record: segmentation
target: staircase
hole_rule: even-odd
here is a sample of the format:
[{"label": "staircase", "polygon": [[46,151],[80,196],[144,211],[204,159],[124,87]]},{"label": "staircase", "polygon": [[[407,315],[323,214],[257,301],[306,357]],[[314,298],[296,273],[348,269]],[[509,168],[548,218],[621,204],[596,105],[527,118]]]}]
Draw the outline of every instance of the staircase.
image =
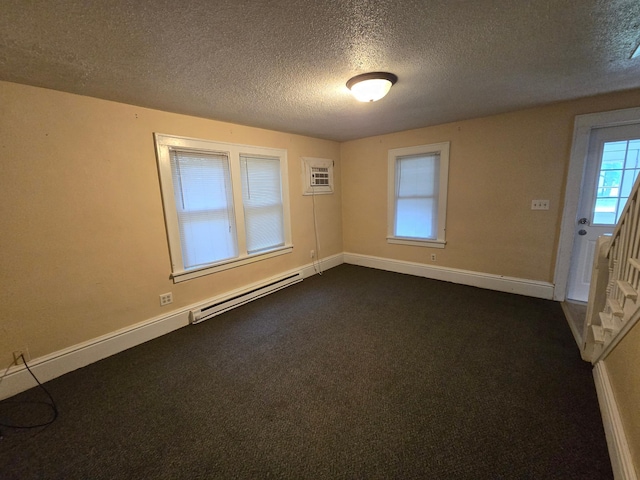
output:
[{"label": "staircase", "polygon": [[618,223],[612,235],[600,237],[597,242],[591,281],[586,319],[581,352],[582,358],[594,364],[605,358],[640,318],[640,302],[638,298],[640,287],[640,205],[638,199],[640,176],[636,182]]}]

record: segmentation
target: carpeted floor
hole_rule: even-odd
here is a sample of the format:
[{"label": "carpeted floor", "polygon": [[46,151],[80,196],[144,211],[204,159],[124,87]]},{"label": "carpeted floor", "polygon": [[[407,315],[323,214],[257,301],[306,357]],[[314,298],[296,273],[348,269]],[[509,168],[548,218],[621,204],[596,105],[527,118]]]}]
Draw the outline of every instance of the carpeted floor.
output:
[{"label": "carpeted floor", "polygon": [[[58,406],[60,417],[46,429],[21,432],[5,428],[0,447],[0,479],[143,479],[280,478],[300,479],[381,478],[421,479],[611,479],[612,475],[590,365],[582,361],[558,303],[348,265],[343,265],[202,323],[182,329],[46,383]],[[0,421],[36,421],[48,413],[39,404],[14,405],[16,401],[41,401],[43,393],[34,389],[0,403]]]}]

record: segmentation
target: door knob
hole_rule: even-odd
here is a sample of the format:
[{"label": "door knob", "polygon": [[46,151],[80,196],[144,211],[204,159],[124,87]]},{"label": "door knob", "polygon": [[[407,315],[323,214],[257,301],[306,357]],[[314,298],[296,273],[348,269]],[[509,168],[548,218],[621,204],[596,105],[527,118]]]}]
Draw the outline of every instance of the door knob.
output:
[{"label": "door knob", "polygon": [[582,236],[586,235],[587,233],[587,231],[583,229],[582,229],[578,231],[578,234]]},{"label": "door knob", "polygon": [[578,219],[578,223],[582,225],[587,225],[588,223],[588,219],[585,217]]}]

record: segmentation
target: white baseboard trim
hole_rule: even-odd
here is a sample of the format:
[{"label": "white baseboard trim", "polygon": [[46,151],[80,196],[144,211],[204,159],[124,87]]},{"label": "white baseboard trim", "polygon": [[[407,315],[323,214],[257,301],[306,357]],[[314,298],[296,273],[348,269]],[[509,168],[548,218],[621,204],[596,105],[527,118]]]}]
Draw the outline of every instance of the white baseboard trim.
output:
[{"label": "white baseboard trim", "polygon": [[344,263],[357,265],[418,276],[499,291],[546,299],[553,299],[554,284],[544,282],[471,271],[423,264],[344,252]]},{"label": "white baseboard trim", "polygon": [[601,412],[610,457],[615,480],[638,480],[637,476],[627,441],[622,421],[609,378],[608,371],[604,362],[600,361],[595,364],[593,371],[594,380]]},{"label": "white baseboard trim", "polygon": [[[273,277],[244,287],[168,313],[67,348],[29,361],[29,366],[40,382],[51,380],[67,373],[161,336],[183,327],[189,325],[189,312],[193,309],[250,291],[273,282]],[[10,397],[38,385],[23,364],[10,368],[0,380],[0,400]],[[314,275],[317,269],[324,271],[343,263],[343,253],[319,260],[314,267],[311,263],[285,273],[280,273],[278,277],[284,276],[302,271],[304,279]]]},{"label": "white baseboard trim", "polygon": [[323,272],[344,263],[344,256],[343,252],[338,254],[334,255],[320,259],[317,262],[309,264],[301,268],[304,278],[307,278],[316,274],[319,272]]},{"label": "white baseboard trim", "polygon": [[[150,340],[187,325],[189,321],[189,310],[181,312],[174,312],[166,316],[158,317],[137,324],[52,353],[32,360],[28,362],[30,368],[40,382],[45,382]],[[38,385],[23,364],[9,369],[0,384],[0,399],[5,399]]]}]

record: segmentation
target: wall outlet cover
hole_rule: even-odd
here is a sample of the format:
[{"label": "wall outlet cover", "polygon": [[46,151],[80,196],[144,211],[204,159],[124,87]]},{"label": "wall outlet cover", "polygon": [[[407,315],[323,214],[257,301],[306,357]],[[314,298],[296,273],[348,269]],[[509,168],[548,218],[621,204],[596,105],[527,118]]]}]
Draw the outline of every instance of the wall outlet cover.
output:
[{"label": "wall outlet cover", "polygon": [[532,200],[531,205],[531,210],[549,210],[549,200]]}]

